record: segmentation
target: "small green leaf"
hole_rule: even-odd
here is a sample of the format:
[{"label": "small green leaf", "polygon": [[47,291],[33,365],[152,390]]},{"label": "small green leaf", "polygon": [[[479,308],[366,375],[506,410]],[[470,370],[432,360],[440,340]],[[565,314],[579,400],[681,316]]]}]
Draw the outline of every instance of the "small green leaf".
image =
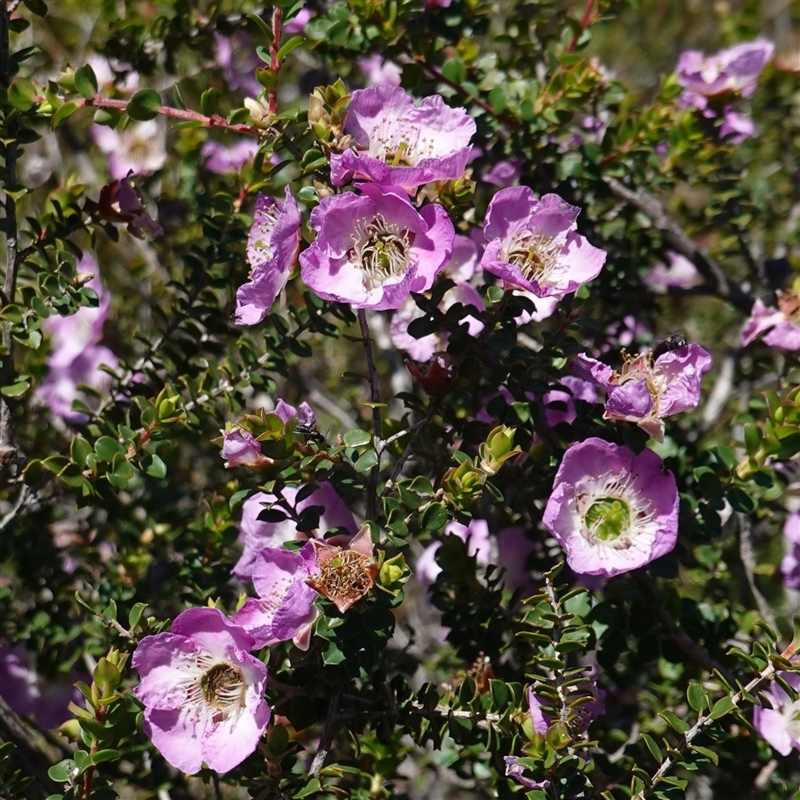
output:
[{"label": "small green leaf", "polygon": [[102,436],[96,441],[94,449],[97,457],[100,461],[111,462],[118,453],[124,453],[124,448],[118,441],[108,436]]},{"label": "small green leaf", "polygon": [[48,770],[48,775],[54,782],[61,783],[66,783],[77,775],[75,762],[71,759],[66,759],[52,766]]},{"label": "small green leaf", "polygon": [[78,109],[78,105],[73,102],[66,102],[55,113],[51,121],[51,129],[55,130]]},{"label": "small green leaf", "polygon": [[706,709],[708,704],[706,692],[704,688],[701,684],[695,682],[691,682],[687,691],[687,699],[692,709],[699,713],[703,713]]},{"label": "small green leaf", "polygon": [[717,701],[712,708],[709,715],[714,720],[720,719],[728,714],[732,711],[737,708],[737,707],[729,696],[726,696]]},{"label": "small green leaf", "polygon": [[658,714],[677,732],[682,734],[689,730],[690,726],[683,720],[678,717],[675,713],[670,710],[665,710],[658,713]]},{"label": "small green leaf", "polygon": [[30,387],[29,382],[25,379],[22,380],[8,386],[4,386],[0,391],[4,396],[11,397],[18,397],[24,394]]},{"label": "small green leaf", "polygon": [[132,630],[136,628],[140,621],[143,614],[147,607],[146,603],[139,602],[133,606],[129,614],[128,620],[129,628]]},{"label": "small green leaf", "polygon": [[354,467],[357,472],[364,473],[368,472],[378,464],[378,460],[377,455],[374,450],[367,450],[356,462]]},{"label": "small green leaf", "polygon": [[437,502],[428,506],[422,514],[421,523],[425,530],[434,531],[438,531],[443,529],[447,522],[449,517],[447,509],[444,503]]},{"label": "small green leaf", "polygon": [[131,98],[128,105],[127,110],[128,115],[131,119],[139,121],[147,121],[153,119],[158,116],[161,106],[160,96],[157,92],[151,89],[141,89],[135,93]]},{"label": "small green leaf", "polygon": [[37,93],[33,84],[28,79],[17,77],[14,80],[8,90],[8,99],[12,106],[20,111],[25,112],[31,109],[37,103],[34,99]]},{"label": "small green leaf", "polygon": [[167,467],[163,460],[156,454],[152,454],[150,463],[146,469],[146,473],[150,476],[159,479],[163,479],[167,474]]},{"label": "small green leaf", "polygon": [[692,745],[690,749],[704,756],[710,760],[714,765],[718,765],[719,761],[718,755],[711,749],[695,745]]},{"label": "small green leaf", "polygon": [[277,52],[277,57],[278,61],[282,61],[287,56],[303,44],[304,40],[302,36],[294,36],[284,43]]},{"label": "small green leaf", "polygon": [[94,752],[91,756],[92,762],[95,764],[113,760],[118,760],[121,756],[120,751],[113,749],[104,749]]},{"label": "small green leaf", "polygon": [[659,747],[652,737],[645,733],[640,733],[641,737],[650,753],[655,761],[660,764],[663,759],[663,756]]},{"label": "small green leaf", "polygon": [[357,447],[367,445],[371,442],[371,436],[368,432],[358,429],[348,431],[343,435],[343,440],[346,446],[351,447]]},{"label": "small green leaf", "polygon": [[86,99],[92,99],[98,91],[98,85],[96,77],[91,66],[87,64],[78,68],[75,73],[74,80],[76,90]]},{"label": "small green leaf", "polygon": [[203,92],[201,96],[201,109],[203,114],[210,117],[216,114],[218,110],[218,103],[220,96],[220,91],[214,88],[212,88]]},{"label": "small green leaf", "polygon": [[75,463],[82,467],[86,465],[86,460],[93,451],[91,444],[81,435],[77,435],[73,440],[70,447],[70,456]]}]

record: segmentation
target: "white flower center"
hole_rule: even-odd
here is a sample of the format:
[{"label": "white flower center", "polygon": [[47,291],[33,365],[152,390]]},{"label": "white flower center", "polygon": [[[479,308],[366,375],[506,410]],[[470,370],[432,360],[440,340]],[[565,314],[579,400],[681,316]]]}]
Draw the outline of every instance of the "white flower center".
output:
[{"label": "white flower center", "polygon": [[581,533],[590,544],[604,546],[616,550],[628,549],[644,526],[654,518],[651,501],[634,485],[634,476],[629,473],[609,473],[596,477],[591,477],[577,483],[575,487],[575,502],[582,524]]},{"label": "white flower center", "polygon": [[783,712],[786,718],[786,723],[787,731],[793,740],[800,741],[800,699],[784,707]]},{"label": "white flower center", "polygon": [[363,271],[362,279],[365,290],[370,291],[388,282],[395,283],[405,275],[409,268],[411,239],[413,235],[406,229],[402,229],[395,223],[388,222],[380,213],[373,218],[363,218],[357,221],[352,237],[353,244],[348,253],[349,261]]},{"label": "white flower center", "polygon": [[226,661],[222,661],[208,653],[197,653],[194,664],[189,669],[190,674],[182,686],[185,692],[185,704],[191,708],[190,716],[192,721],[203,724],[213,721],[218,722],[231,716],[238,717],[244,708],[247,685],[241,670],[236,666]]},{"label": "white flower center", "polygon": [[380,119],[373,127],[370,133],[368,155],[380,160],[390,166],[414,166],[424,158],[433,157],[435,152],[434,141],[432,137],[423,133],[420,129],[406,126],[394,116],[388,116]]},{"label": "white flower center", "polygon": [[554,237],[550,237],[529,231],[522,231],[514,234],[504,254],[504,260],[520,269],[524,278],[529,281],[535,281],[540,284],[545,285],[553,283],[554,273],[559,272],[559,259],[564,245]]},{"label": "white flower center", "polygon": [[256,224],[259,234],[259,238],[249,244],[255,252],[255,258],[251,261],[251,266],[269,261],[273,258],[273,252],[270,243],[275,226],[280,212],[276,204],[273,204],[259,214],[259,218]]}]

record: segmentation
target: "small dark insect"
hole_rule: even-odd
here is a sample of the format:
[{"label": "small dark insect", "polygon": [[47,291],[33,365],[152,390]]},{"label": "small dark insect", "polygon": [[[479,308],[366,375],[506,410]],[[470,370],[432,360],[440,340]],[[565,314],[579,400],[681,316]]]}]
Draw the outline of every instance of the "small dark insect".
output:
[{"label": "small dark insect", "polygon": [[669,352],[685,347],[688,343],[684,335],[679,332],[672,332],[667,338],[656,345],[652,352],[653,358],[656,359]]},{"label": "small dark insect", "polygon": [[306,437],[307,440],[312,441],[318,444],[325,442],[325,438],[314,426],[298,423],[293,431],[300,435]]}]

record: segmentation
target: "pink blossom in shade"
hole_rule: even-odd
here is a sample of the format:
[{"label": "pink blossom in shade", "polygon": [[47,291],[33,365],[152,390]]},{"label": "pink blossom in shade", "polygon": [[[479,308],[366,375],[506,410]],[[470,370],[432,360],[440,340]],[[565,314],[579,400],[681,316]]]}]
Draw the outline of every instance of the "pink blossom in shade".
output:
[{"label": "pink blossom in shade", "polygon": [[318,233],[317,241],[300,255],[302,280],[321,298],[350,304],[354,307],[383,310],[400,308],[411,292],[423,292],[431,287],[436,276],[452,255],[454,235],[453,225],[444,209],[438,205],[426,205],[418,213],[401,187],[357,183],[361,196],[348,192],[326,198],[311,212],[311,225]]},{"label": "pink blossom in shade", "polygon": [[576,232],[576,221],[580,209],[567,203],[556,194],[548,194],[537,200],[530,187],[520,186],[500,190],[491,201],[486,213],[484,233],[488,243],[481,262],[482,267],[500,278],[508,285],[530,292],[539,298],[562,296],[575,290],[598,275],[606,259],[606,252],[589,244],[587,240]]},{"label": "pink blossom in shade", "polygon": [[242,93],[247,96],[255,97],[261,92],[263,88],[256,78],[255,73],[256,68],[263,65],[256,52],[256,48],[250,36],[244,30],[237,30],[229,37],[216,33],[215,37],[217,61],[225,76],[228,85],[232,90]]},{"label": "pink blossom in shade", "polygon": [[313,11],[307,8],[302,8],[293,18],[283,25],[282,29],[284,33],[293,35],[303,32],[308,23],[313,16]]},{"label": "pink blossom in shade", "polygon": [[671,251],[667,251],[666,256],[668,264],[659,263],[644,274],[643,281],[647,287],[657,292],[665,292],[671,287],[687,289],[699,284],[701,280],[696,268],[690,260],[678,253]]},{"label": "pink blossom in shade", "polygon": [[[468,527],[456,521],[449,522],[445,528],[445,534],[453,534],[468,544],[468,555],[475,556],[479,565],[484,566],[488,565],[492,559],[492,553],[491,538],[489,532],[488,521],[480,519],[472,519]],[[441,570],[441,568],[434,557],[441,545],[440,541],[434,543],[425,548],[416,565],[416,576],[426,587],[434,583]]]},{"label": "pink blossom in shade", "polygon": [[122,180],[132,172],[142,175],[153,173],[162,168],[166,162],[166,130],[162,121],[155,119],[142,122],[132,122],[122,131],[102,125],[93,125],[91,129],[92,137],[100,149],[109,156],[109,174],[113,180]]},{"label": "pink blossom in shade", "polygon": [[51,368],[37,389],[36,394],[49,407],[51,412],[71,424],[85,424],[90,418],[83,412],[73,410],[73,401],[79,400],[86,404],[90,409],[99,406],[100,400],[80,389],[81,384],[91,387],[102,395],[108,395],[114,379],[103,367],[115,370],[119,363],[114,353],[106,347],[99,345],[89,345],[67,365]]},{"label": "pink blossom in shade", "polygon": [[260,193],[257,198],[254,222],[248,237],[247,256],[251,269],[249,281],[238,289],[236,299],[235,323],[239,325],[253,325],[262,322],[278,295],[284,287],[297,260],[300,238],[300,212],[290,189],[286,186],[284,202]]},{"label": "pink blossom in shade", "polygon": [[[352,535],[358,530],[353,516],[333,486],[327,482],[321,482],[318,488],[302,500],[297,501],[297,495],[302,487],[284,487],[280,499],[273,494],[261,492],[254,494],[244,502],[240,527],[240,540],[244,545],[244,551],[232,571],[235,576],[244,581],[251,578],[258,553],[265,547],[276,548],[291,540],[307,538],[305,534],[298,533],[294,517],[311,506],[319,506],[323,508],[318,527],[312,534],[321,534],[338,527]],[[258,519],[260,514],[268,508],[284,513],[287,518],[276,523]]]},{"label": "pink blossom in shade", "polygon": [[343,153],[331,155],[331,179],[334,186],[341,186],[354,178],[372,181],[385,186],[394,185],[410,188],[434,181],[460,178],[464,172],[470,152],[470,141],[476,130],[475,122],[464,109],[450,109],[439,95],[424,98],[417,107],[413,97],[400,87],[384,84],[353,92],[345,123],[345,133],[352,137],[353,147]]},{"label": "pink blossom in shade", "polygon": [[400,86],[402,72],[402,68],[394,62],[384,59],[381,55],[377,53],[367,57],[357,59],[358,66],[364,74],[365,80],[369,86],[383,85]]},{"label": "pink blossom in shade", "polygon": [[624,447],[595,437],[569,447],[563,458],[556,475],[553,491],[545,508],[543,524],[566,551],[568,564],[575,573],[611,577],[643,566],[671,551],[677,542],[679,497],[673,473],[664,470],[663,460],[648,448],[638,455]]},{"label": "pink blossom in shade", "polygon": [[728,106],[723,113],[723,120],[720,130],[720,136],[733,144],[739,144],[756,135],[756,127],[753,121],[749,118],[740,114]]},{"label": "pink blossom in shade", "polygon": [[452,255],[442,271],[444,275],[457,283],[463,283],[469,281],[475,274],[481,258],[481,250],[476,242],[472,238],[456,234],[454,238]]},{"label": "pink blossom in shade", "polygon": [[516,183],[521,175],[523,162],[521,159],[510,159],[498,161],[483,177],[483,180],[487,183],[503,188],[510,187]]},{"label": "pink blossom in shade", "polygon": [[126,178],[113,181],[101,188],[98,203],[98,215],[103,219],[116,223],[126,223],[128,231],[137,238],[144,238],[144,232],[148,231],[152,236],[160,236],[165,233],[160,226],[147,212],[144,200],[140,191],[134,183],[132,176]]},{"label": "pink blossom in shade", "polygon": [[531,569],[527,566],[528,558],[534,550],[534,543],[528,535],[526,528],[519,526],[510,526],[499,531],[497,535],[497,564],[504,569],[503,581],[508,588],[512,590],[521,589],[524,597],[534,593],[535,587],[532,580]]},{"label": "pink blossom in shade", "polygon": [[577,417],[577,411],[573,400],[578,399],[590,403],[597,403],[597,392],[593,383],[573,376],[566,376],[559,379],[559,384],[566,388],[554,388],[542,396],[542,402],[545,407],[545,417],[548,425],[552,427],[562,423],[571,424]]},{"label": "pink blossom in shade", "polygon": [[440,7],[447,8],[451,6],[452,0],[425,0],[426,4],[429,9],[435,7]]},{"label": "pink blossom in shade", "polygon": [[257,557],[253,572],[253,583],[259,597],[248,599],[245,604],[233,618],[232,622],[244,628],[254,637],[256,649],[292,639],[301,650],[307,650],[310,640],[311,627],[318,614],[314,606],[318,593],[305,582],[317,573],[313,543],[309,542],[298,552],[291,552],[281,548],[263,548]]},{"label": "pink blossom in shade", "polygon": [[504,760],[506,768],[505,776],[512,778],[523,786],[529,789],[547,789],[550,785],[550,781],[546,779],[542,781],[536,781],[530,778],[526,777],[524,773],[525,767],[518,757],[512,756],[504,756]]},{"label": "pink blossom in shade", "polygon": [[679,84],[688,92],[701,96],[708,97],[729,92],[740,92],[746,96],[754,90],[758,77],[774,53],[774,44],[766,39],[757,39],[751,42],[740,44],[706,57],[701,52],[693,50],[683,52],[680,57],[676,69]]},{"label": "pink blossom in shade", "polygon": [[172,632],[148,636],[142,639],[133,655],[132,664],[139,671],[141,682],[134,692],[145,708],[143,729],[155,746],[171,765],[187,774],[197,773],[204,762],[214,771],[221,773],[231,770],[254,752],[271,716],[271,711],[264,699],[268,672],[263,663],[248,653],[255,646],[253,637],[214,608],[194,608],[183,612],[173,621]]},{"label": "pink blossom in shade", "polygon": [[523,297],[531,301],[535,307],[534,311],[523,310],[514,320],[515,324],[520,327],[527,324],[532,321],[539,322],[552,316],[555,312],[564,295],[560,294],[547,297],[539,297],[529,291],[514,290],[512,295]]},{"label": "pink blossom in shade", "polygon": [[201,152],[206,169],[217,174],[225,174],[238,173],[247,164],[253,160],[258,150],[259,144],[256,138],[243,138],[233,144],[229,145],[215,141],[207,141],[202,145]]},{"label": "pink blossom in shade", "polygon": [[[776,752],[783,756],[789,755],[793,749],[800,750],[800,700],[793,701],[781,686],[774,682],[763,693],[771,703],[772,709],[762,706],[755,706],[753,716],[753,726],[758,734],[764,738]],[[786,671],[779,673],[793,689],[800,690],[800,674]]]},{"label": "pink blossom in shade", "polygon": [[800,351],[800,291],[795,290],[791,292],[778,292],[778,309],[768,308],[759,298],[755,301],[751,314],[742,332],[741,343],[744,348],[760,336],[768,346],[789,351]]},{"label": "pink blossom in shade", "polygon": [[[449,338],[449,332],[442,331],[419,338],[413,337],[408,331],[409,323],[424,316],[424,312],[418,307],[413,299],[409,298],[394,314],[390,326],[390,336],[397,349],[405,350],[413,360],[423,362],[430,360],[436,352],[445,351]],[[477,310],[476,314],[471,313],[461,322],[467,324],[469,335],[476,336],[483,330],[484,325],[477,316],[483,309],[483,301],[479,293],[470,284],[460,283],[445,292],[438,308],[444,312],[458,303]]]},{"label": "pink blossom in shade", "polygon": [[634,422],[659,442],[663,441],[664,431],[663,418],[697,407],[701,399],[702,377],[712,366],[712,356],[703,348],[693,343],[664,353],[654,360],[651,352],[633,357],[625,354],[621,372],[616,372],[603,363],[582,354],[576,358],[574,368],[577,375],[598,385],[608,393],[604,418]]},{"label": "pink blossom in shade", "polygon": [[783,576],[785,585],[789,588],[795,590],[800,590],[800,512],[795,512],[787,518],[783,531],[788,547],[787,551],[781,562],[781,572]]},{"label": "pink blossom in shade", "polygon": [[0,695],[15,713],[22,716],[32,715],[43,728],[54,729],[72,716],[68,706],[71,701],[80,706],[84,705],[83,697],[73,684],[79,680],[85,680],[88,676],[77,673],[63,674],[54,679],[45,679],[36,670],[36,657],[22,645],[18,644],[0,648]]},{"label": "pink blossom in shade", "polygon": [[116,89],[128,94],[134,92],[139,86],[139,75],[128,63],[114,61],[113,63],[101,55],[92,54],[87,57],[87,64],[91,67],[97,81],[99,94],[107,95]]},{"label": "pink blossom in shade", "polygon": [[250,432],[242,428],[234,427],[233,429],[223,432],[223,443],[221,455],[225,462],[225,468],[232,468],[240,466],[255,467],[264,466],[275,463],[273,460],[263,455],[260,444]]},{"label": "pink blossom in shade", "polygon": [[288,423],[291,418],[297,418],[298,422],[301,426],[314,428],[317,422],[315,413],[309,404],[305,401],[300,403],[298,407],[293,406],[281,399],[279,399],[272,413],[276,414],[284,423]]}]

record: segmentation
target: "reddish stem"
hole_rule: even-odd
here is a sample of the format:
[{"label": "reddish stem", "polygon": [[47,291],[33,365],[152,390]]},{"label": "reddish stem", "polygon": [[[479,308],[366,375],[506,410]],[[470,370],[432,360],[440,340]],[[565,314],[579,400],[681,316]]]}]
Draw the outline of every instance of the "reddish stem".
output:
[{"label": "reddish stem", "polygon": [[[209,117],[194,111],[186,110],[163,106],[159,106],[158,113],[164,116],[199,122],[208,127],[217,127],[239,133],[258,136],[259,130],[253,126],[244,124],[231,125],[221,116],[216,114]],[[123,111],[127,111],[129,100],[111,99],[96,95],[92,98],[79,101],[79,106],[115,109]]]},{"label": "reddish stem", "polygon": [[[273,30],[273,39],[270,46],[271,68],[277,78],[281,66],[277,56],[280,47],[282,10],[279,5],[274,8],[272,24]],[[277,95],[278,89],[276,80],[274,87],[269,90],[269,107],[270,117],[274,117],[277,113]]]},{"label": "reddish stem", "polygon": [[[586,0],[585,10],[582,18],[580,22],[581,29],[583,30],[593,21],[595,0]],[[572,53],[577,44],[578,38],[578,34],[574,34],[570,43],[567,49],[567,53]]]}]

